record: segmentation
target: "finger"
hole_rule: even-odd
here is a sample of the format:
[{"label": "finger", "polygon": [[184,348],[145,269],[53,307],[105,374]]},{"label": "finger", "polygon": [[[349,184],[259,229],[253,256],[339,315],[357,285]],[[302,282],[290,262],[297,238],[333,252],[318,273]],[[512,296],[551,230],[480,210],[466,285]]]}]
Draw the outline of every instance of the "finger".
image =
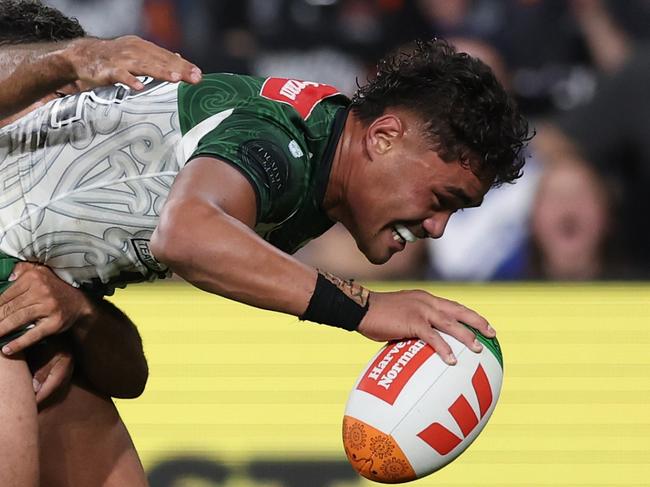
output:
[{"label": "finger", "polygon": [[13,281],[12,285],[8,287],[5,291],[0,294],[0,318],[4,316],[8,311],[9,308],[6,308],[7,304],[19,296],[23,294],[27,291],[29,286],[27,284],[24,280],[17,280],[17,276],[10,276],[10,280]]},{"label": "finger", "polygon": [[121,83],[129,87],[134,90],[138,91],[144,89],[144,84],[136,77],[128,71],[119,67],[118,69],[113,70],[111,79],[113,83]]},{"label": "finger", "polygon": [[18,300],[18,304],[14,307],[14,302],[8,303],[5,307],[12,307],[4,319],[0,320],[0,335],[1,339],[14,332],[21,327],[31,323],[33,323],[44,317],[42,312],[40,303],[34,304],[30,304],[26,299],[21,296]]},{"label": "finger", "polygon": [[199,83],[202,79],[202,73],[201,69],[196,66],[192,65],[193,66],[189,69],[189,73],[186,69],[182,71],[183,75],[183,80],[191,84],[195,84]]},{"label": "finger", "polygon": [[441,316],[436,316],[431,321],[431,326],[436,329],[453,337],[474,352],[478,353],[482,351],[483,347],[481,343],[477,339],[474,333],[460,322]]},{"label": "finger", "polygon": [[202,74],[200,69],[186,62],[179,63],[177,62],[170,63],[165,60],[149,60],[149,62],[144,64],[140,64],[130,69],[132,74],[151,76],[156,79],[164,81],[175,82],[184,81],[193,84],[197,83],[202,79]]},{"label": "finger", "polygon": [[21,275],[30,270],[36,269],[39,265],[29,262],[25,262],[21,261],[21,262],[16,263],[12,271],[12,276],[15,278],[10,277],[9,281],[17,279]]},{"label": "finger", "polygon": [[174,81],[181,80],[193,84],[200,82],[202,78],[202,72],[199,67],[183,58],[179,53],[172,53],[158,46],[154,46],[157,55],[152,55],[149,59],[155,59],[156,61],[155,65],[170,72],[176,73],[179,75],[179,79]]},{"label": "finger", "polygon": [[148,62],[130,70],[132,74],[149,76],[158,80],[171,82],[175,83],[181,81],[183,77],[179,70],[162,63],[158,64]]},{"label": "finger", "polygon": [[[17,338],[21,336],[35,326],[35,324],[31,323],[24,326],[10,333],[0,337],[0,347],[3,347],[3,354],[6,346]],[[7,348],[7,355],[10,355],[12,353],[10,348]]]},{"label": "finger", "polygon": [[460,305],[460,307],[456,315],[457,320],[477,330],[483,335],[491,338],[496,336],[496,332],[485,318],[474,311],[464,306]]},{"label": "finger", "polygon": [[[57,353],[51,357],[34,372],[33,377],[33,383],[36,384],[42,385],[45,381],[47,377],[52,369],[54,365],[60,358],[60,352]],[[34,388],[35,392],[38,392],[35,384]]]},{"label": "finger", "polygon": [[418,337],[424,341],[432,347],[445,363],[451,366],[456,365],[457,360],[451,348],[436,330],[431,327],[425,327],[418,333]]},{"label": "finger", "polygon": [[47,326],[39,323],[38,326],[34,326],[30,328],[18,338],[11,341],[2,347],[2,353],[7,356],[15,354],[37,343],[50,334],[47,330]]},{"label": "finger", "polygon": [[73,365],[71,357],[65,354],[57,354],[53,361],[48,373],[37,378],[35,374],[33,384],[37,403],[41,403],[55,391],[67,383],[72,375]]}]

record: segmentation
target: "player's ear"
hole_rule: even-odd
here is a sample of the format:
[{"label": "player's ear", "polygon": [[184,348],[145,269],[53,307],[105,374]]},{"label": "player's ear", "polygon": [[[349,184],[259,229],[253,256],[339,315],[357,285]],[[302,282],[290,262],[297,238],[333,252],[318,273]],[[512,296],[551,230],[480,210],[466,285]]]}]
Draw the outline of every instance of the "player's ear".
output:
[{"label": "player's ear", "polygon": [[369,126],[366,133],[366,141],[369,154],[371,159],[375,156],[385,154],[393,148],[396,141],[404,135],[404,126],[402,120],[397,116],[393,114],[384,114],[373,121]]}]

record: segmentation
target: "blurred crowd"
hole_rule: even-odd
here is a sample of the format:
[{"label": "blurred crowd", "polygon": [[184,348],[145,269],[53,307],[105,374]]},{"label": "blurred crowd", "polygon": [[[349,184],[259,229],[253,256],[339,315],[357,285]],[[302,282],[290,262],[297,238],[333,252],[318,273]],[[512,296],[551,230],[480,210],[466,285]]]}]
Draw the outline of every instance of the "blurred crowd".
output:
[{"label": "blurred crowd", "polygon": [[487,63],[518,101],[537,133],[530,145],[525,175],[516,183],[489,192],[482,207],[453,215],[443,239],[416,242],[381,268],[367,263],[344,230],[336,227],[298,253],[300,258],[342,276],[369,279],[524,280],[650,279],[650,0],[86,0],[45,0],[49,4],[78,19],[91,35],[108,37],[136,33],[184,55],[207,72],[225,71],[300,78],[333,84],[349,95],[373,73],[373,66],[383,54],[415,38],[442,37]]}]

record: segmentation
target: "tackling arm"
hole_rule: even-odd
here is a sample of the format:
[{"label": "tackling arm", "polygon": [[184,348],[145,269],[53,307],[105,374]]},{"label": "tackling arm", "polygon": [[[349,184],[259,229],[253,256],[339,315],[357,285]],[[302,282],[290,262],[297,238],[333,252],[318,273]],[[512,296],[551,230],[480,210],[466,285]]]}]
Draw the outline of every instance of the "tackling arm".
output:
[{"label": "tackling arm", "polygon": [[16,45],[5,45],[0,48],[0,118],[16,113],[42,98],[71,83],[77,83],[84,89],[116,83],[123,83],[136,90],[144,86],[135,76],[144,75],[171,82],[185,81],[189,83],[197,83],[202,78],[200,69],[182,58],[162,48],[135,36],[125,36],[114,39],[81,38],[69,41]]},{"label": "tackling arm", "polygon": [[75,81],[74,72],[62,62],[60,57],[61,51],[68,43],[51,43],[13,45],[3,46],[0,50],[0,119],[20,111],[33,103],[67,84]]}]

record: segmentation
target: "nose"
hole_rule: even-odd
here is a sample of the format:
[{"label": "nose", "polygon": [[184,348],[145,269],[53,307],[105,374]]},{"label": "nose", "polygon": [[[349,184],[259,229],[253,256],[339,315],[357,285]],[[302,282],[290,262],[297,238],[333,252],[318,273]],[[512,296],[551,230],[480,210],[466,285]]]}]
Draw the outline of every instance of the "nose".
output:
[{"label": "nose", "polygon": [[430,237],[436,239],[441,237],[444,233],[444,231],[451,216],[452,212],[439,212],[428,218],[423,221],[422,224],[423,227]]}]

